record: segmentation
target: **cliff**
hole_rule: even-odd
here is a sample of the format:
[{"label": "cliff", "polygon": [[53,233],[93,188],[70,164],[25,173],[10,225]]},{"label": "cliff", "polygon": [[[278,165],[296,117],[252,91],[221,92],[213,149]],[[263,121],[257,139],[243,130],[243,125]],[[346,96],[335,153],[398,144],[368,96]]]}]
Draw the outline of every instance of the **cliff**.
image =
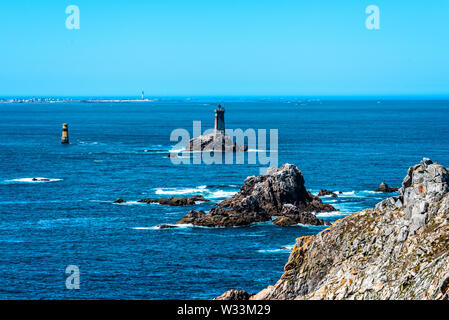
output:
[{"label": "cliff", "polygon": [[[354,213],[336,222],[325,230],[314,236],[301,237],[297,239],[280,280],[275,284],[252,296],[248,295],[249,299],[404,299],[448,299],[449,295],[449,171],[442,166],[426,158],[420,164],[410,167],[399,191],[400,195],[382,201],[373,209],[369,209]],[[241,293],[238,295],[228,292],[217,299],[229,299],[247,296]]]}]

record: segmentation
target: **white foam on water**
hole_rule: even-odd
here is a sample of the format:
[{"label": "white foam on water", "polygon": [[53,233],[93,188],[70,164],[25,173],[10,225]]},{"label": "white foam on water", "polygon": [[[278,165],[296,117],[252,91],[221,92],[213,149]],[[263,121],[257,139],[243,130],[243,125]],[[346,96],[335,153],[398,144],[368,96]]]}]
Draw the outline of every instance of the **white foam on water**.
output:
[{"label": "white foam on water", "polygon": [[185,149],[172,149],[167,151],[170,153],[179,153],[183,151]]},{"label": "white foam on water", "polygon": [[157,188],[155,192],[158,195],[169,195],[173,196],[180,195],[189,195],[202,194],[206,198],[214,200],[217,199],[222,199],[226,198],[231,197],[239,191],[227,191],[219,189],[215,190],[208,189],[206,185],[201,185],[203,186],[199,186],[192,188]]},{"label": "white foam on water", "polygon": [[257,252],[262,253],[290,253],[291,249],[288,247],[285,248],[287,249],[280,249],[282,248],[276,249],[263,249],[257,250]]},{"label": "white foam on water", "polygon": [[146,203],[144,203],[136,201],[125,201],[127,202],[119,203],[114,203],[112,204],[121,205],[146,205]]},{"label": "white foam on water", "polygon": [[230,191],[216,190],[218,191],[211,192],[208,197],[209,198],[214,199],[218,199],[231,197],[237,193],[237,191]]},{"label": "white foam on water", "polygon": [[191,224],[161,224],[164,225],[171,226],[177,228],[161,228],[160,225],[158,225],[150,227],[134,227],[131,229],[138,230],[169,230],[182,229],[191,228],[195,226]]},{"label": "white foam on water", "polygon": [[64,179],[54,178],[37,177],[33,177],[31,178],[20,178],[8,180],[3,180],[7,183],[37,183],[54,182],[61,181]]},{"label": "white foam on water", "polygon": [[79,140],[78,145],[88,146],[105,145],[107,144],[101,142],[95,141],[80,141]]},{"label": "white foam on water", "polygon": [[155,193],[161,195],[180,195],[196,193],[203,193],[208,191],[208,189],[204,186],[199,186],[195,188],[158,188]]}]

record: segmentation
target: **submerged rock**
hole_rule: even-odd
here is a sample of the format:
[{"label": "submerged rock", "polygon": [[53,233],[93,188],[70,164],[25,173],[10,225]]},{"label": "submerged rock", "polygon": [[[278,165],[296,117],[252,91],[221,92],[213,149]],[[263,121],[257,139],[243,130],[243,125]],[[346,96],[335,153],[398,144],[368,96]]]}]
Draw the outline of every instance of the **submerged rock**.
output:
[{"label": "submerged rock", "polygon": [[151,204],[152,203],[157,203],[162,205],[177,206],[182,206],[195,205],[197,201],[209,202],[210,201],[202,196],[193,196],[189,198],[185,197],[176,197],[166,198],[152,199],[146,198],[138,201],[138,202]]},{"label": "submerged rock", "polygon": [[178,224],[190,223],[195,225],[210,226],[238,226],[247,225],[254,222],[270,221],[272,216],[288,216],[290,219],[284,219],[283,223],[276,221],[281,225],[287,225],[287,221],[295,220],[295,224],[300,223],[318,225],[325,223],[316,217],[312,212],[337,211],[334,207],[328,204],[324,204],[319,197],[313,195],[307,191],[304,185],[304,179],[300,170],[295,166],[291,164],[286,164],[279,168],[270,168],[265,175],[257,177],[248,177],[245,181],[240,191],[232,197],[226,199],[219,203],[216,208],[212,208],[207,214],[202,211],[190,211]]},{"label": "submerged rock", "polygon": [[378,189],[375,190],[375,192],[380,192],[389,193],[396,192],[400,189],[397,187],[389,187],[386,183],[382,182],[379,186]]},{"label": "submerged rock", "polygon": [[265,299],[444,299],[449,299],[449,170],[425,158],[420,164],[410,167],[400,189],[400,195],[383,201],[374,208],[354,213],[337,221],[330,227],[314,236],[305,236],[297,239],[281,277],[277,283],[249,297],[254,300]]}]

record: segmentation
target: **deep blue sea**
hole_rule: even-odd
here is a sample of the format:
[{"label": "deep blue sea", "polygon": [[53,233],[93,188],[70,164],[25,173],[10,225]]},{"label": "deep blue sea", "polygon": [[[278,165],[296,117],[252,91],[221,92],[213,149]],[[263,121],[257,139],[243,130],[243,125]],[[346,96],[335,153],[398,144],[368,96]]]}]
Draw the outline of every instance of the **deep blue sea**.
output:
[{"label": "deep blue sea", "polygon": [[[210,299],[232,288],[256,292],[278,281],[290,252],[280,247],[291,247],[298,236],[316,234],[322,227],[295,226],[284,228],[267,223],[235,228],[186,227],[174,229],[157,229],[157,224],[174,224],[191,209],[208,210],[213,204],[237,192],[247,176],[259,174],[259,165],[240,165],[173,164],[167,156],[175,143],[170,141],[170,133],[178,127],[192,131],[192,120],[201,120],[204,129],[213,127],[215,99],[189,100],[181,100],[116,104],[100,103],[0,104],[0,299]],[[242,99],[224,103],[226,124],[230,128],[279,129],[279,164],[292,163],[300,168],[306,180],[306,187],[313,193],[326,189],[344,192],[337,198],[323,198],[341,211],[318,215],[331,222],[352,212],[371,207],[390,195],[371,192],[383,181],[392,186],[400,186],[409,166],[418,163],[424,156],[449,167],[449,101],[349,101],[274,99]],[[175,207],[141,204],[134,202],[143,198],[176,196],[203,195],[213,202],[189,207]],[[69,264],[80,267],[80,290],[67,290],[65,269]],[[62,123],[69,123],[70,146],[60,144]],[[131,202],[124,204],[111,203],[119,196]],[[48,182],[32,182],[33,177],[50,178]]]}]

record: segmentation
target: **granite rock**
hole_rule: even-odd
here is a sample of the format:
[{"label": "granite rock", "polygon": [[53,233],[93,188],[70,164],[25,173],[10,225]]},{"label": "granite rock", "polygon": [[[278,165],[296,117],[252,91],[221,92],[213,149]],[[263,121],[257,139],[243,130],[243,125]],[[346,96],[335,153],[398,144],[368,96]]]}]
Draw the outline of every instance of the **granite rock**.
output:
[{"label": "granite rock", "polygon": [[449,299],[449,175],[447,169],[425,158],[421,163],[410,168],[400,190],[400,195],[382,201],[375,208],[353,213],[346,217],[337,221],[330,227],[313,236],[305,236],[297,239],[289,258],[284,268],[284,273],[275,285],[268,287],[249,298],[254,300],[275,299],[399,299]]},{"label": "granite rock", "polygon": [[[296,166],[290,164],[286,164],[279,168],[270,168],[265,175],[257,177],[248,177],[245,181],[241,189],[237,194],[218,203],[217,207],[211,209],[207,214],[202,211],[191,211],[183,218],[177,224],[190,224],[204,226],[241,226],[256,222],[270,221],[272,217],[277,217],[274,224],[283,225],[288,225],[301,223],[305,224],[322,225],[324,221],[317,219],[313,212],[332,211],[337,211],[331,205],[322,203],[320,198],[309,193],[304,186],[304,179],[301,172]],[[279,218],[279,216],[288,216],[288,218]]]}]

